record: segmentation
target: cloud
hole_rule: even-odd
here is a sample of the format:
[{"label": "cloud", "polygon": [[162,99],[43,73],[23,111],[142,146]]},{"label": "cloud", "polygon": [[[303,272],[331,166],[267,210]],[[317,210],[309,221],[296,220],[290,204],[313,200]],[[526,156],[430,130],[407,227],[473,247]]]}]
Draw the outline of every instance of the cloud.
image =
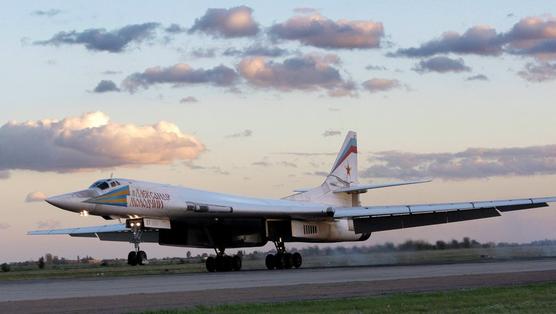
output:
[{"label": "cloud", "polygon": [[28,170],[66,172],[123,166],[133,166],[171,163],[178,160],[188,160],[195,159],[204,149],[204,145],[192,136],[182,133],[176,125],[168,122],[162,121],[152,125],[119,124],[111,121],[107,115],[101,112],[85,113],[79,117],[70,117],[60,120],[43,119],[38,121],[14,122],[9,122],[0,127],[0,170],[24,169]]},{"label": "cloud", "polygon": [[337,136],[341,135],[342,132],[338,130],[329,130],[331,129],[324,131],[322,135],[324,137]]},{"label": "cloud", "polygon": [[180,100],[180,103],[194,103],[198,102],[198,99],[192,96],[188,96],[183,98]]},{"label": "cloud", "polygon": [[252,165],[254,166],[269,167],[273,164],[267,161],[259,161],[257,162],[253,162]]},{"label": "cloud", "polygon": [[552,60],[556,59],[556,18],[552,17],[527,17],[522,19],[512,27],[510,31],[503,36],[509,44],[507,49],[510,53],[524,55],[531,55],[540,60]]},{"label": "cloud", "polygon": [[58,9],[49,9],[47,10],[36,10],[32,12],[32,15],[44,17],[53,17],[62,13],[62,11]]},{"label": "cloud", "polygon": [[541,62],[536,64],[532,63],[527,63],[524,69],[518,72],[518,75],[527,81],[536,83],[554,80],[556,79],[556,63]]},{"label": "cloud", "polygon": [[556,145],[548,145],[544,146],[535,146],[516,148],[470,148],[464,151],[453,153],[414,153],[391,151],[376,153],[369,159],[371,166],[362,172],[361,176],[370,177],[398,178],[402,179],[430,177],[448,179],[462,179],[483,178],[495,176],[523,176],[556,174]]},{"label": "cloud", "polygon": [[269,32],[270,36],[275,39],[290,40],[295,40],[307,45],[327,49],[363,49],[376,48],[380,47],[380,42],[384,34],[383,23],[370,21],[344,20],[346,19],[334,21],[322,16],[317,12],[313,12],[309,14],[294,16],[285,22],[276,24],[269,28]]},{"label": "cloud", "polygon": [[252,57],[243,59],[238,65],[239,73],[253,86],[261,88],[271,88],[283,91],[302,90],[326,90],[330,96],[339,96],[352,95],[355,91],[355,87],[353,83],[342,78],[341,74],[337,67],[340,62],[339,58],[335,55],[330,54],[324,55],[317,55],[313,54],[299,57],[288,58],[282,62],[276,62],[268,60],[262,57]]},{"label": "cloud", "polygon": [[145,23],[141,24],[134,24],[125,26],[121,28],[109,31],[103,28],[93,29],[88,29],[81,32],[74,31],[64,32],[60,32],[56,34],[49,40],[35,42],[36,45],[52,45],[56,46],[63,45],[84,45],[88,50],[95,51],[105,51],[113,53],[118,53],[128,48],[131,43],[140,43],[145,40],[150,39],[154,36],[155,29],[159,27],[159,23]]},{"label": "cloud", "polygon": [[178,24],[172,23],[174,24],[172,24],[164,29],[164,31],[171,34],[175,34],[187,32],[187,28],[183,27]]},{"label": "cloud", "polygon": [[205,48],[207,49],[201,48],[196,48],[198,49],[193,49],[190,53],[191,56],[195,58],[212,58],[216,56],[216,49],[214,48]]},{"label": "cloud", "polygon": [[6,223],[0,223],[0,230],[4,230],[10,228],[10,225]]},{"label": "cloud", "polygon": [[186,64],[180,63],[169,67],[163,68],[159,66],[148,68],[142,73],[138,72],[130,75],[123,80],[122,85],[122,89],[131,92],[135,92],[140,87],[147,89],[152,85],[159,84],[172,84],[175,86],[179,86],[187,84],[210,84],[218,86],[230,86],[236,83],[238,79],[238,75],[235,70],[223,65],[216,66],[211,69],[195,69]]},{"label": "cloud", "polygon": [[115,92],[119,92],[120,90],[114,82],[110,80],[101,80],[94,89],[93,92],[96,93]]},{"label": "cloud", "polygon": [[503,40],[496,30],[488,26],[474,26],[461,35],[456,32],[445,32],[440,38],[429,41],[416,48],[400,49],[393,55],[411,57],[427,57],[439,54],[453,53],[460,54],[496,55],[501,55]]},{"label": "cloud", "polygon": [[48,196],[44,193],[39,191],[34,191],[36,192],[32,192],[28,193],[25,199],[25,202],[40,202],[44,201],[47,197]]},{"label": "cloud", "polygon": [[238,37],[248,37],[255,36],[260,30],[257,22],[253,19],[252,14],[253,10],[249,7],[245,6],[239,6],[228,9],[216,8],[208,9],[203,16],[195,20],[194,25],[189,29],[189,33],[200,32],[211,35],[215,37],[231,38]]},{"label": "cloud", "polygon": [[447,57],[443,56],[439,56],[428,59],[420,61],[412,70],[421,74],[431,72],[443,73],[454,72],[467,72],[472,70],[469,67],[465,65],[464,60],[460,58],[458,59],[451,59]]},{"label": "cloud", "polygon": [[387,68],[383,66],[381,66],[369,65],[365,67],[366,70],[375,71],[383,71],[387,70]]},{"label": "cloud", "polygon": [[285,167],[293,168],[297,168],[297,164],[296,164],[292,162],[287,161],[283,161],[278,164]]},{"label": "cloud", "polygon": [[0,180],[5,179],[9,179],[11,175],[9,171],[5,170],[0,170]]},{"label": "cloud", "polygon": [[478,74],[466,78],[466,81],[487,81],[489,80],[488,77],[482,74]]},{"label": "cloud", "polygon": [[36,225],[38,229],[53,229],[60,228],[62,224],[61,223],[61,222],[57,220],[50,219],[48,220],[42,220],[37,222]]},{"label": "cloud", "polygon": [[249,129],[247,129],[240,132],[231,134],[226,136],[226,138],[237,138],[250,137],[253,135],[253,131]]},{"label": "cloud", "polygon": [[493,27],[482,25],[472,27],[462,34],[455,32],[446,32],[438,38],[424,43],[418,47],[399,49],[394,53],[388,55],[393,56],[418,57],[427,57],[439,54],[446,54],[450,53],[461,54],[473,54],[487,56],[497,56],[503,53],[531,56],[539,60],[543,61],[556,59],[556,18],[548,16],[542,17],[526,17],[517,22],[508,32],[498,33]]},{"label": "cloud", "polygon": [[329,175],[329,173],[322,171],[315,171],[313,172],[307,172],[303,173],[306,175],[313,176],[325,177]]},{"label": "cloud", "polygon": [[391,90],[397,88],[401,87],[401,85],[399,81],[394,79],[374,78],[372,78],[362,83],[363,88],[369,92],[373,93]]},{"label": "cloud", "polygon": [[288,50],[277,47],[267,47],[260,44],[254,44],[254,45],[247,47],[243,49],[239,50],[235,48],[230,48],[226,49],[223,53],[224,56],[235,56],[246,57],[252,56],[275,57],[279,57],[284,56],[290,53]]},{"label": "cloud", "polygon": [[227,175],[231,174],[229,172],[224,170],[217,166],[213,166],[209,167],[202,166],[195,164],[194,163],[190,161],[187,161],[183,164],[187,167],[192,170],[209,170],[216,174],[221,175]]},{"label": "cloud", "polygon": [[101,74],[106,75],[115,75],[123,73],[121,71],[107,70],[102,72],[101,73]]}]

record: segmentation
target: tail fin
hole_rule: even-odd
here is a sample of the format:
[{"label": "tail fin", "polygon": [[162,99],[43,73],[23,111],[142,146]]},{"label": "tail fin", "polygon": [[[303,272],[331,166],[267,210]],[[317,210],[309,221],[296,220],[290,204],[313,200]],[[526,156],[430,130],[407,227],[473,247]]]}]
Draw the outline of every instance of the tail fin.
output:
[{"label": "tail fin", "polygon": [[349,185],[353,183],[358,183],[358,172],[357,149],[357,134],[353,131],[349,131],[339,152],[331,170],[325,182],[332,178],[339,181],[345,185]]},{"label": "tail fin", "polygon": [[333,191],[341,188],[345,188],[358,183],[357,143],[356,132],[349,131],[339,152],[331,170],[325,180],[320,186],[286,197],[286,199],[302,201],[308,201],[319,202],[343,206],[353,206],[354,200],[351,195],[344,193],[333,193]]}]

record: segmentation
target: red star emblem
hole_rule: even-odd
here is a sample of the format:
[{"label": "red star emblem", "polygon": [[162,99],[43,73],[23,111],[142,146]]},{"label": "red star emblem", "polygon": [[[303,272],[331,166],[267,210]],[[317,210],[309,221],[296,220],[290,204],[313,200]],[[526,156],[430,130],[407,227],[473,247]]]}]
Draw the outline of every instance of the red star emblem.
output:
[{"label": "red star emblem", "polygon": [[351,174],[351,167],[348,165],[350,164],[348,164],[345,169],[346,169],[346,172],[349,177]]}]

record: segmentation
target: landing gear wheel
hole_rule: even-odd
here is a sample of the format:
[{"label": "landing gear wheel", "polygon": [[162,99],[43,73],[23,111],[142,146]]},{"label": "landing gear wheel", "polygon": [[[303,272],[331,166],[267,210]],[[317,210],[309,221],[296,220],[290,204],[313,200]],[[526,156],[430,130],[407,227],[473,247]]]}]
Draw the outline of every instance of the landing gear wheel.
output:
[{"label": "landing gear wheel", "polygon": [[302,265],[302,257],[300,253],[296,252],[292,254],[292,259],[293,267],[298,268]]},{"label": "landing gear wheel", "polygon": [[211,256],[207,258],[205,264],[206,264],[206,268],[208,272],[215,272],[217,269],[216,259],[213,257]]},{"label": "landing gear wheel", "polygon": [[273,254],[269,254],[266,256],[265,263],[265,264],[268,270],[273,270],[275,267],[275,256]]},{"label": "landing gear wheel", "polygon": [[147,255],[145,251],[138,251],[136,256],[137,260],[137,264],[140,265],[144,265],[148,263],[147,256]]},{"label": "landing gear wheel", "polygon": [[236,255],[234,255],[232,259],[232,268],[234,271],[238,271],[241,270],[242,264],[242,260],[240,256]]},{"label": "landing gear wheel", "polygon": [[285,269],[291,269],[293,266],[292,254],[290,253],[287,253],[283,254],[283,264]]},{"label": "landing gear wheel", "polygon": [[276,269],[284,269],[285,264],[284,261],[284,254],[280,253],[277,253],[275,256],[274,261]]},{"label": "landing gear wheel", "polygon": [[128,265],[135,266],[136,266],[138,261],[137,258],[137,253],[134,251],[130,251],[128,255]]}]

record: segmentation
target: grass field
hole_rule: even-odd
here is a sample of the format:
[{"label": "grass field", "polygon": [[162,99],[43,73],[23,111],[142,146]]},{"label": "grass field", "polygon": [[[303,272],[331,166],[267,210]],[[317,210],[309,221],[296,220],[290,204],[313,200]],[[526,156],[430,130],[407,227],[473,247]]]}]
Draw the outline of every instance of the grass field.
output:
[{"label": "grass field", "polygon": [[[412,251],[381,252],[358,254],[304,256],[303,267],[322,267],[372,265],[404,265],[436,263],[479,262],[496,260],[552,257],[556,256],[556,246],[523,246],[521,247],[482,248]],[[45,269],[39,269],[34,265],[21,267],[13,266],[11,272],[0,272],[0,281],[60,278],[75,278],[109,276],[123,276],[188,273],[206,271],[204,263],[196,262],[181,264],[159,260],[147,265],[134,267],[126,265],[124,261],[106,266],[83,264],[53,265],[47,265]],[[243,269],[264,269],[264,253],[257,258],[246,257],[243,261]]]},{"label": "grass field", "polygon": [[309,301],[301,301],[278,303],[241,304],[210,307],[199,307],[183,310],[166,310],[145,312],[151,314],[167,314],[238,313],[282,313],[287,314],[298,313],[432,313],[556,313],[556,283],[546,283],[533,285],[506,287],[482,288],[444,292],[399,294],[362,298]]}]

